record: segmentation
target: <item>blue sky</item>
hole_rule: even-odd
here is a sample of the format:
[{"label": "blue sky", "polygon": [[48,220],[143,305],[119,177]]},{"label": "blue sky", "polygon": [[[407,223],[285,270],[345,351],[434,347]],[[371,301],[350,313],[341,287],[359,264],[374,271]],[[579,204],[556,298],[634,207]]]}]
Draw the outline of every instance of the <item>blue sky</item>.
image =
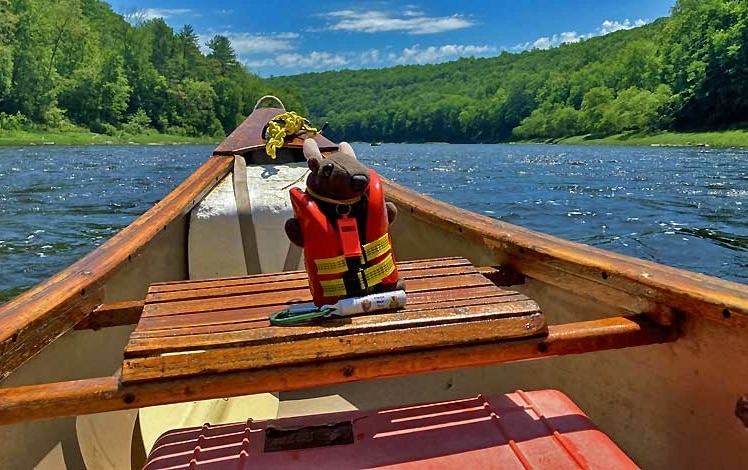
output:
[{"label": "blue sky", "polygon": [[368,1],[338,0],[334,1],[180,0],[109,0],[113,10],[131,20],[161,17],[177,31],[185,24],[193,25],[202,45],[215,34],[222,34],[230,39],[238,57],[250,71],[264,77],[330,70],[390,67],[401,64],[419,64],[443,62],[467,56],[490,57],[505,51],[515,52],[537,48],[546,48],[648,23],[669,14],[676,0],[502,0],[464,1],[426,0],[402,2],[384,0]]}]

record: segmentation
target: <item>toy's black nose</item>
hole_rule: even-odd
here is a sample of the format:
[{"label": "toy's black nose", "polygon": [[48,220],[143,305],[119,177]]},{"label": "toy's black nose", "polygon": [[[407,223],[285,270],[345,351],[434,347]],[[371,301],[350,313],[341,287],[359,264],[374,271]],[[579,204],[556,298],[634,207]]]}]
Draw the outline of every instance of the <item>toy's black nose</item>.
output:
[{"label": "toy's black nose", "polygon": [[357,174],[352,176],[351,181],[351,187],[354,192],[361,192],[365,190],[369,183],[369,179],[367,175],[361,174]]}]

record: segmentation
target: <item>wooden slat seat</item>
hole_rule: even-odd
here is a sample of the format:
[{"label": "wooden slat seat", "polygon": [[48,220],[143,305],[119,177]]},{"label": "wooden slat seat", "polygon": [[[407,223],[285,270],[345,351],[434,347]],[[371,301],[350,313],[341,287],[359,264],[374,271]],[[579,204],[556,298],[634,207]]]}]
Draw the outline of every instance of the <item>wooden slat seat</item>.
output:
[{"label": "wooden slat seat", "polygon": [[408,303],[403,309],[322,320],[316,323],[290,327],[270,326],[268,317],[292,304],[311,301],[306,275],[303,271],[210,280],[153,284],[149,290],[140,320],[127,345],[122,373],[122,383],[135,383],[160,379],[186,378],[210,374],[252,370],[369,356],[378,356],[411,351],[439,349],[491,342],[540,338],[547,335],[548,328],[537,304],[524,295],[498,287],[481,274],[470,262],[461,257],[399,263],[398,268],[407,285]]},{"label": "wooden slat seat", "polygon": [[[518,293],[498,288],[495,283],[516,282],[516,278],[492,269],[476,269],[462,258],[399,263],[399,268],[407,283],[408,303],[405,309],[293,327],[270,327],[267,317],[290,303],[311,300],[303,272],[250,276],[216,280],[154,284],[142,308],[142,315],[128,343],[121,373],[106,377],[12,387],[0,389],[0,424],[242,395],[293,390],[367,380],[632,347],[675,341],[678,329],[658,324],[643,315],[620,316],[548,326],[534,301]],[[87,327],[116,324],[115,316],[133,317],[141,311],[140,301],[101,305],[101,317]]]}]

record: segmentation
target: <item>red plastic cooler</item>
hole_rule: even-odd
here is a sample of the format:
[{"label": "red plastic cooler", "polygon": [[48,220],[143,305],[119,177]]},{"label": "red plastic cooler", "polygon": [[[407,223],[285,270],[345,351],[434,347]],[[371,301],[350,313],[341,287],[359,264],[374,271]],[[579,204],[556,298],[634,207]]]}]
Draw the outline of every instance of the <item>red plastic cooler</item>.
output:
[{"label": "red plastic cooler", "polygon": [[389,468],[470,469],[631,469],[638,468],[568,397],[554,389],[486,397],[480,396],[467,399],[370,411],[358,411],[211,426],[168,431],[158,439],[144,467],[148,470],[183,469],[331,469]]}]

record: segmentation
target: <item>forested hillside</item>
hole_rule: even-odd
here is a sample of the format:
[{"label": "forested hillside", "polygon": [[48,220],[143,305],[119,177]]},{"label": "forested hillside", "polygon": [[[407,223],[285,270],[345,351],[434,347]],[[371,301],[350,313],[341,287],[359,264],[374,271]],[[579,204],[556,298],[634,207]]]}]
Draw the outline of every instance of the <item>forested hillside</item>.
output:
[{"label": "forested hillside", "polygon": [[156,131],[187,136],[221,136],[233,129],[250,111],[259,95],[277,93],[288,107],[310,117],[315,125],[330,121],[329,136],[351,140],[398,141],[494,142],[521,139],[552,139],[576,135],[600,136],[630,132],[650,133],[665,130],[713,130],[747,127],[748,115],[748,3],[744,0],[676,0],[671,16],[642,27],[551,49],[502,54],[495,58],[467,59],[436,65],[394,67],[390,69],[330,72],[263,79],[242,68],[227,37],[218,35],[208,40],[208,54],[202,54],[196,33],[188,24],[176,31],[160,18],[130,24],[101,0],[0,0],[0,131],[36,127],[59,129],[84,128],[107,134]]},{"label": "forested hillside", "polygon": [[176,32],[161,19],[146,20],[134,26],[112,11],[108,4],[99,0],[0,0],[0,129],[15,130],[35,125],[48,128],[85,127],[95,132],[111,134],[123,130],[135,134],[151,129],[178,135],[224,135],[244,119],[262,94],[273,92],[284,95],[287,105],[303,109],[302,104],[281,86],[273,88],[241,66],[228,39],[223,36],[213,36],[208,45],[210,52],[206,55],[201,53],[197,35],[188,24]]},{"label": "forested hillside", "polygon": [[748,3],[744,0],[677,0],[670,16],[640,28],[618,32],[549,50],[502,54],[498,57],[485,59],[462,59],[452,63],[423,66],[404,66],[383,70],[330,72],[275,78],[270,83],[296,86],[315,121],[330,121],[330,136],[363,141],[418,141],[493,142],[517,139],[551,139],[575,135],[601,136],[629,132],[655,132],[661,130],[708,130],[745,127],[748,120]]}]

